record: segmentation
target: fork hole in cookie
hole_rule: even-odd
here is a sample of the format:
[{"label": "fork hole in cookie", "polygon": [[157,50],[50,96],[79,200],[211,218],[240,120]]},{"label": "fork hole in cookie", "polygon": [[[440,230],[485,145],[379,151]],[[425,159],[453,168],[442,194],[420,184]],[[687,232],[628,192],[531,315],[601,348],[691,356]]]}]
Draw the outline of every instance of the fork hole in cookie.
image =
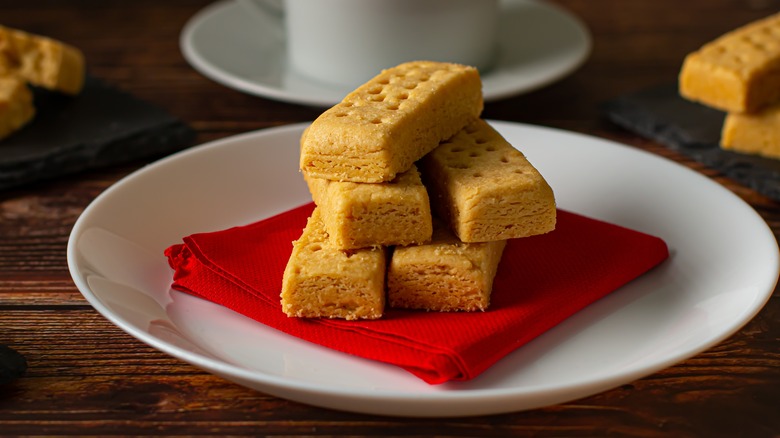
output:
[{"label": "fork hole in cookie", "polygon": [[759,38],[751,38],[750,43],[756,50],[761,51],[767,51],[767,47],[765,41]]}]

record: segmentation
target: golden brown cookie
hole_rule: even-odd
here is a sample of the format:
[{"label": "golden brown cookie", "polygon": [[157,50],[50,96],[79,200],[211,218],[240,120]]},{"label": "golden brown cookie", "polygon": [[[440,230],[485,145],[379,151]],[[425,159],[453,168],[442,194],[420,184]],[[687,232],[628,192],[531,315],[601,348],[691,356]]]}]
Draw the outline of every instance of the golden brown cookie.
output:
[{"label": "golden brown cookie", "polygon": [[780,14],[775,14],[764,19],[753,22],[728,33],[705,45],[685,58],[679,78],[679,92],[684,97],[721,110],[733,112],[754,112],[780,99],[780,74],[777,73],[780,68]]},{"label": "golden brown cookie", "polygon": [[430,205],[427,191],[423,185],[416,166],[400,174],[390,182],[382,183],[361,183],[330,181],[322,178],[312,177],[303,173],[315,202],[321,212],[324,225],[332,245],[341,250],[380,246],[403,245],[424,243],[430,240],[432,231]]},{"label": "golden brown cookie", "polygon": [[290,317],[361,319],[376,319],[382,316],[385,303],[385,285],[386,257],[384,248],[363,249],[346,252],[339,251],[330,244],[323,225],[319,208],[315,208],[300,238],[293,242],[293,250],[283,275],[281,298],[282,311]]},{"label": "golden brown cookie", "polygon": [[774,105],[754,114],[728,113],[724,123],[721,139],[721,147],[726,150],[730,150],[741,153],[760,155],[769,158],[780,159],[780,105]]},{"label": "golden brown cookie", "polygon": [[78,94],[83,87],[85,72],[84,56],[80,50],[74,47],[47,37],[35,35],[22,31],[0,26],[0,75],[17,75],[32,84],[40,87],[73,95]]},{"label": "golden brown cookie", "polygon": [[428,190],[434,212],[447,221],[454,232],[463,242],[481,242],[524,237],[546,233],[555,229],[556,207],[553,191],[542,176],[521,153],[511,145],[484,120],[476,120],[423,158],[420,162],[422,175]]},{"label": "golden brown cookie", "polygon": [[435,221],[433,239],[429,244],[395,248],[388,269],[388,303],[390,307],[398,308],[421,309],[433,311],[485,311],[489,306],[493,282],[506,241],[497,241],[478,243],[464,243],[451,233],[445,224]]},{"label": "golden brown cookie", "polygon": [[32,93],[24,82],[20,79],[14,76],[7,76],[5,77],[0,77],[0,139],[4,138],[16,131],[29,122],[33,117],[35,113],[33,102]]},{"label": "golden brown cookie", "polygon": [[314,121],[303,138],[300,164],[301,170],[314,177],[338,181],[373,183],[390,181],[398,174],[409,169],[413,163],[437,146],[439,142],[453,135],[469,122],[480,115],[483,107],[480,76],[475,68],[456,64],[419,61],[402,64],[384,71],[346,96],[342,102],[327,110]]}]

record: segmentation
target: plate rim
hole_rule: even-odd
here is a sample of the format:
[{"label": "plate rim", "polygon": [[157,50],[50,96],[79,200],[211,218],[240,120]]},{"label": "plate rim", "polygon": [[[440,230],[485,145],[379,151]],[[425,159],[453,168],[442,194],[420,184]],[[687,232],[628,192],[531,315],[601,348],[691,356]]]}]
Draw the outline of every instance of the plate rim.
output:
[{"label": "plate rim", "polygon": [[[540,385],[500,388],[470,388],[462,392],[456,389],[430,392],[375,390],[367,392],[358,388],[344,388],[325,385],[318,382],[304,382],[288,376],[275,375],[253,370],[202,355],[163,341],[135,327],[107,308],[81,277],[81,270],[76,260],[76,243],[92,211],[126,183],[184,156],[257,137],[280,135],[301,131],[311,122],[306,122],[261,129],[215,140],[174,153],[126,175],[101,193],[84,209],[71,230],[67,245],[67,261],[70,274],[80,292],[96,311],[126,333],[166,354],[240,384],[243,380],[260,383],[273,390],[294,390],[304,394],[347,401],[378,401],[407,402],[413,397],[415,401],[436,402],[447,402],[450,408],[477,401],[489,399],[494,406],[497,402],[508,404],[504,409],[490,408],[480,412],[479,407],[467,408],[471,413],[464,413],[456,409],[452,415],[402,414],[406,416],[435,417],[466,416],[511,412],[549,405],[543,402],[534,406],[518,409],[511,403],[519,398],[546,395],[554,398],[554,393],[581,394],[575,397],[566,396],[567,401],[608,390],[603,386],[614,387],[650,375],[711,348],[737,332],[757,315],[771,297],[780,273],[780,252],[774,235],[766,222],[755,209],[730,190],[707,177],[680,164],[649,152],[607,139],[560,129],[505,121],[487,120],[500,131],[503,125],[543,131],[555,135],[565,135],[577,139],[589,139],[610,147],[617,147],[653,160],[678,167],[742,204],[757,223],[762,224],[761,230],[774,242],[773,258],[769,261],[774,267],[775,280],[767,279],[767,291],[755,294],[756,300],[746,308],[745,317],[732,321],[728,328],[707,342],[648,365],[626,370],[621,373],[600,373],[579,384]],[[268,391],[269,394],[314,405],[350,411],[388,415],[395,415],[369,409],[358,410],[334,406],[331,399],[323,404],[287,396]],[[602,388],[593,393],[592,388]]]}]

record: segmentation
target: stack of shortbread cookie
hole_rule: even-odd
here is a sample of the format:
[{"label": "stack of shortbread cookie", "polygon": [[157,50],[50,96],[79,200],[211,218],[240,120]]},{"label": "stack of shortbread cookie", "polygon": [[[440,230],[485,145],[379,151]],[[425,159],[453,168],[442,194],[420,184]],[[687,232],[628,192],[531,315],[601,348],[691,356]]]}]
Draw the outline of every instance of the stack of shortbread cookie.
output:
[{"label": "stack of shortbread cookie", "polygon": [[780,158],[780,13],[779,13],[734,30],[707,44],[687,56],[680,73],[679,84],[680,94],[686,98],[727,112],[721,136],[721,148],[743,153],[757,154],[773,158]]},{"label": "stack of shortbread cookie", "polygon": [[488,309],[493,281],[507,239],[520,238],[549,232],[555,228],[556,210],[553,191],[538,171],[489,124],[480,119],[483,105],[481,78],[475,68],[455,64],[421,61],[406,63],[384,71],[318,117],[302,135],[300,168],[317,205],[301,237],[293,243],[293,251],[284,273],[281,297],[282,309],[288,316],[357,319],[373,319],[382,317],[386,303],[391,307],[440,311],[468,311]]},{"label": "stack of shortbread cookie", "polygon": [[81,91],[84,81],[84,56],[78,49],[47,37],[33,35],[22,31],[0,26],[0,140],[21,128],[33,118],[35,113],[32,94],[27,85],[28,84],[71,95],[76,95]]}]

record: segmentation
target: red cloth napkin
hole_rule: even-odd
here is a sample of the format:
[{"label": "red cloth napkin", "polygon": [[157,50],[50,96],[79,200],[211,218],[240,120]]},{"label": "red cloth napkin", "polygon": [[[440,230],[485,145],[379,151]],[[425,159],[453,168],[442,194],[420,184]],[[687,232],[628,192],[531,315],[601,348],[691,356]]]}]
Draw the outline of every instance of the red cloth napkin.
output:
[{"label": "red cloth napkin", "polygon": [[556,230],[544,235],[511,240],[506,247],[494,284],[490,309],[486,312],[448,313],[387,309],[381,320],[361,321],[289,318],[282,312],[279,297],[283,272],[292,249],[292,240],[298,239],[314,204],[308,204],[250,225],[184,237],[183,244],[172,245],[165,252],[174,273],[172,287],[217,303],[291,335],[347,353],[400,366],[431,384],[474,378],[501,358],[590,304],[644,273],[668,257],[667,246],[661,239],[622,227],[559,210]]}]

